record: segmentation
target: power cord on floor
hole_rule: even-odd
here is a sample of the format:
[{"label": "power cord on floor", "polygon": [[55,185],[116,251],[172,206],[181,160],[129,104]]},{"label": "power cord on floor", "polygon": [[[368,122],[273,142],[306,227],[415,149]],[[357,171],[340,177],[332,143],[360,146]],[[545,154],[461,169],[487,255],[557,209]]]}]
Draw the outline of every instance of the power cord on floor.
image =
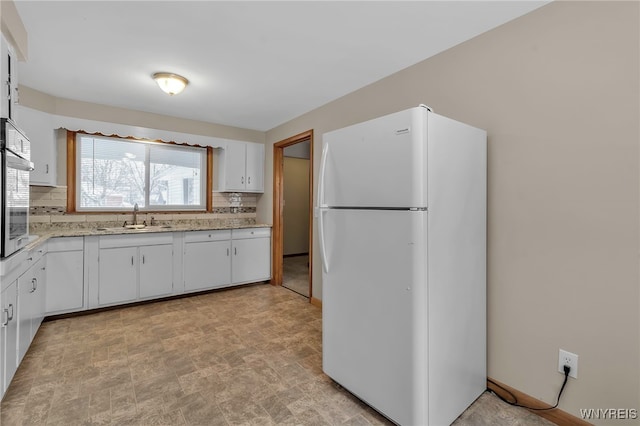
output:
[{"label": "power cord on floor", "polygon": [[487,390],[494,394],[504,402],[508,404],[513,406],[525,408],[531,410],[543,411],[550,410],[557,408],[562,394],[569,377],[570,369],[569,365],[564,365],[564,371],[565,377],[561,388],[558,394],[557,400],[555,405],[551,407],[545,408],[538,408],[530,407],[525,405],[519,404],[515,395],[507,389],[490,379],[487,379],[490,383],[503,390],[513,398],[513,401],[509,401],[494,391],[490,389]]}]

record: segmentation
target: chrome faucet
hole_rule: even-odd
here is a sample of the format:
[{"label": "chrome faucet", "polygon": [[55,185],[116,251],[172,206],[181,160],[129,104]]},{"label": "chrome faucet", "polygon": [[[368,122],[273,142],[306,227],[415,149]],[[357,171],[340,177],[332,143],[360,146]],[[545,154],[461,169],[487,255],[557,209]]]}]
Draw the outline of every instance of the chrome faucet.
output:
[{"label": "chrome faucet", "polygon": [[133,225],[137,225],[137,216],[139,209],[139,207],[137,203],[134,204],[133,213]]}]

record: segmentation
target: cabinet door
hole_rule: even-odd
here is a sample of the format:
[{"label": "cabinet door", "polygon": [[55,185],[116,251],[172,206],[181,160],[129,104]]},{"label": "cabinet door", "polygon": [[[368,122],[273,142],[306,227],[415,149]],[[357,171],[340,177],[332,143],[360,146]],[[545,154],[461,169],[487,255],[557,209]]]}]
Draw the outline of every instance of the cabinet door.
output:
[{"label": "cabinet door", "polygon": [[5,321],[4,304],[4,293],[0,293],[0,401],[4,395],[6,388],[4,384],[5,379],[5,362],[6,358],[5,351],[6,343],[5,345],[6,333]]},{"label": "cabinet door", "polygon": [[230,284],[231,280],[230,249],[230,241],[226,240],[224,241],[214,241],[185,243],[184,260],[185,291],[190,291],[224,286]]},{"label": "cabinet door", "polygon": [[0,116],[10,118],[20,126],[15,109],[18,101],[17,96],[17,89],[18,85],[17,72],[18,64],[12,47],[3,36],[0,39],[0,63],[1,67],[0,86]]},{"label": "cabinet door", "polygon": [[4,368],[4,374],[2,378],[2,384],[3,394],[8,387],[17,369],[18,362],[17,357],[18,352],[17,347],[17,280],[2,292],[2,306],[1,317],[2,325],[0,339],[3,345],[2,356],[1,362],[3,362]]},{"label": "cabinet door", "polygon": [[140,247],[139,252],[140,278],[139,284],[140,298],[146,298],[156,296],[161,296],[171,294],[173,289],[173,246],[169,244],[165,245],[149,246]]},{"label": "cabinet door", "polygon": [[255,238],[253,239],[232,240],[232,247],[233,254],[232,261],[232,279],[233,283],[244,283],[260,281],[270,279],[270,238]]},{"label": "cabinet door", "polygon": [[66,252],[49,252],[47,255],[47,261],[46,278],[47,284],[45,289],[46,295],[46,313],[53,313],[65,311],[81,310],[84,306],[83,265],[83,251],[68,251]]},{"label": "cabinet door", "polygon": [[17,337],[18,355],[17,362],[20,363],[26,353],[31,342],[31,324],[34,313],[34,303],[35,283],[36,279],[32,272],[34,268],[31,268],[21,276],[18,280],[17,322]]},{"label": "cabinet door", "polygon": [[225,149],[224,159],[225,163],[225,182],[224,186],[226,191],[244,191],[246,186],[246,177],[245,173],[246,163],[246,144],[242,143],[229,143]]},{"label": "cabinet door", "polygon": [[9,68],[10,64],[9,57],[8,44],[4,37],[5,36],[0,36],[0,117],[10,117],[9,112],[11,88],[9,86]]},{"label": "cabinet door", "polygon": [[22,106],[18,106],[17,111],[19,111],[21,120],[20,127],[30,139],[31,143],[31,160],[34,164],[34,170],[29,174],[30,183],[35,185],[56,186],[56,134],[52,120],[52,115]]},{"label": "cabinet door", "polygon": [[134,301],[137,297],[137,247],[126,247],[124,248],[110,248],[100,249],[99,254],[99,280],[98,299],[99,305],[104,305]]},{"label": "cabinet door", "polygon": [[264,145],[253,143],[246,143],[246,191],[255,192],[264,192]]},{"label": "cabinet door", "polygon": [[46,255],[38,261],[34,266],[34,271],[33,275],[35,279],[35,290],[33,294],[33,300],[34,306],[31,327],[31,338],[32,342],[44,318],[46,309]]}]

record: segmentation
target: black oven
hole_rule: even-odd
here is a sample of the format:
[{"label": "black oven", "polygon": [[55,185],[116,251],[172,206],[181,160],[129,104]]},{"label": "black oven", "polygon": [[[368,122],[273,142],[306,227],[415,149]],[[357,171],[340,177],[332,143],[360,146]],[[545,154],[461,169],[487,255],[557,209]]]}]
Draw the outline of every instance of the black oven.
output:
[{"label": "black oven", "polygon": [[27,244],[29,233],[29,172],[33,170],[33,164],[30,160],[30,142],[22,132],[8,119],[2,118],[0,133],[1,175],[1,231],[1,251],[0,256],[4,258],[9,256]]}]

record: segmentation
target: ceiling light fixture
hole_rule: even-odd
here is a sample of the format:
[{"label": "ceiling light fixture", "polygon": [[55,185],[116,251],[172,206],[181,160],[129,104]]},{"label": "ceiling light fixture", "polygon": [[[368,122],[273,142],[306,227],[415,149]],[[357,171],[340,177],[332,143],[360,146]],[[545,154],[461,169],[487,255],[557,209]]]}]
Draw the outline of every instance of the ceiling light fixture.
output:
[{"label": "ceiling light fixture", "polygon": [[153,78],[164,92],[170,95],[178,94],[183,91],[186,86],[189,82],[186,78],[176,74],[164,72],[158,72],[153,74]]}]

